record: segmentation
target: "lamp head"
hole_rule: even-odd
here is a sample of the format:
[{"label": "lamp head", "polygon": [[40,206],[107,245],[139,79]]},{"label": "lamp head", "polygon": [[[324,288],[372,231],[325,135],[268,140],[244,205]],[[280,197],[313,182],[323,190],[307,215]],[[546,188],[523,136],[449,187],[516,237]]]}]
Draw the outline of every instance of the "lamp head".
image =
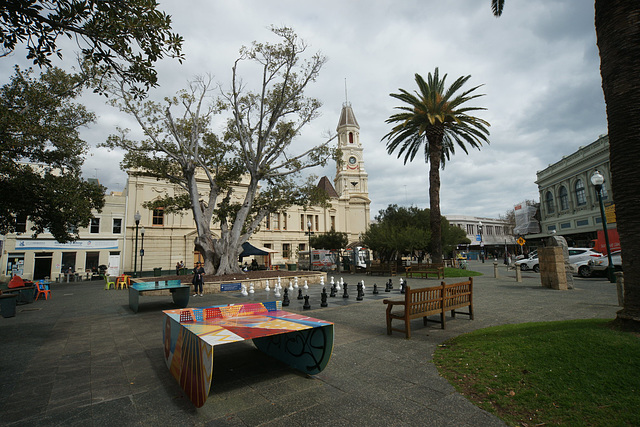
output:
[{"label": "lamp head", "polygon": [[311,221],[308,221],[307,226],[310,230],[312,226],[312,225]]},{"label": "lamp head", "polygon": [[597,170],[595,170],[590,179],[591,183],[596,187],[601,186],[604,182],[604,176]]},{"label": "lamp head", "polygon": [[136,225],[138,225],[141,219],[141,215],[140,215],[139,211],[136,211],[135,216],[134,214],[134,219],[136,223]]},{"label": "lamp head", "polygon": [[142,236],[144,236],[145,232],[145,230],[144,226],[142,227],[141,227],[140,231]]}]

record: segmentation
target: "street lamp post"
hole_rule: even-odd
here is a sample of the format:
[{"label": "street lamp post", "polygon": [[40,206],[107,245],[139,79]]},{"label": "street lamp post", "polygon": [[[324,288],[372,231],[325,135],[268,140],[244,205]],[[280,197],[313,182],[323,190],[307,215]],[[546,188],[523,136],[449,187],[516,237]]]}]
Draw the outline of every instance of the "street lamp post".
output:
[{"label": "street lamp post", "polygon": [[134,272],[133,276],[137,278],[137,256],[138,248],[138,229],[141,218],[139,211],[138,210],[134,216],[134,218],[136,226],[135,247],[134,254]]},{"label": "street lamp post", "polygon": [[313,270],[312,269],[312,262],[311,243],[311,237],[312,233],[311,230],[312,224],[310,220],[309,220],[307,224],[309,240],[309,271]]},{"label": "street lamp post", "polygon": [[480,240],[480,248],[482,263],[486,262],[485,261],[484,247],[483,238],[483,226],[481,221],[479,221],[478,230],[479,230]]},{"label": "street lamp post", "polygon": [[142,277],[143,267],[144,247],[144,241],[145,229],[143,225],[140,230],[141,237],[141,241],[140,260],[140,271]]},{"label": "street lamp post", "polygon": [[611,254],[606,218],[602,196],[602,189],[604,182],[604,178],[602,174],[597,170],[593,174],[590,179],[596,190],[599,202],[601,216],[601,220],[605,239],[606,248],[608,260],[607,275],[610,282],[615,283],[616,282]]}]

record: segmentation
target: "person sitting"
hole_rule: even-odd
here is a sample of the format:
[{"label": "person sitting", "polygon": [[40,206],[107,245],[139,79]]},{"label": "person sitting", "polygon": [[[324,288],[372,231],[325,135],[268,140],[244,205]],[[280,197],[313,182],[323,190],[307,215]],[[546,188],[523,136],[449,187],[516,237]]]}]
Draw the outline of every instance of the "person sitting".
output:
[{"label": "person sitting", "polygon": [[251,270],[253,271],[257,271],[259,266],[256,259],[253,259],[251,265]]}]

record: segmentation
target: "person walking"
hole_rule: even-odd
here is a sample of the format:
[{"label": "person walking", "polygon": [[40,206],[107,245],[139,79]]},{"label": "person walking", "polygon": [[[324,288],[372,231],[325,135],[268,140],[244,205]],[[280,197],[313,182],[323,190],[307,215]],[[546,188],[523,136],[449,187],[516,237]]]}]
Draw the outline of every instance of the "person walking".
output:
[{"label": "person walking", "polygon": [[199,295],[201,298],[203,295],[203,283],[205,271],[200,262],[196,262],[196,266],[194,270],[194,275],[192,281],[194,285],[194,297]]}]

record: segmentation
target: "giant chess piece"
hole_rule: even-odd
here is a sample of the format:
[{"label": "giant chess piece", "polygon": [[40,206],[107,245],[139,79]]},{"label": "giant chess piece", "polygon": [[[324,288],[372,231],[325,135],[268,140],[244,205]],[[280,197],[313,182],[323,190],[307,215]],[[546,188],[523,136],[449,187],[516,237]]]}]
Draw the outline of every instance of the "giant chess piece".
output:
[{"label": "giant chess piece", "polygon": [[249,292],[251,294],[255,293],[255,287],[253,281],[250,285]]},{"label": "giant chess piece", "polygon": [[248,296],[248,292],[246,287],[243,283],[243,285],[241,285],[241,294],[244,296]]},{"label": "giant chess piece", "polygon": [[341,289],[341,283],[345,283],[344,282],[342,278],[336,283],[336,290],[339,292]]},{"label": "giant chess piece", "polygon": [[294,287],[296,289],[298,289],[299,285],[298,284],[298,277],[296,277],[298,276],[294,277],[294,282],[295,280]]},{"label": "giant chess piece", "polygon": [[291,281],[289,281],[289,286],[288,288],[290,292],[293,292],[294,288],[293,289],[293,285]]},{"label": "giant chess piece", "polygon": [[327,297],[326,288],[323,288],[323,290],[321,294],[321,307],[327,307],[328,305],[327,301]]},{"label": "giant chess piece", "polygon": [[269,281],[267,278],[266,281],[265,291],[268,292],[270,291],[269,282]]},{"label": "giant chess piece", "polygon": [[390,291],[391,290],[393,289],[392,279],[389,279],[388,283]]},{"label": "giant chess piece", "polygon": [[302,300],[303,299],[302,290],[300,287],[298,290],[298,294],[297,298],[298,300]]},{"label": "giant chess piece", "polygon": [[310,304],[309,303],[309,296],[307,295],[305,295],[304,298],[305,303],[304,301],[303,309],[307,310],[311,308]]},{"label": "giant chess piece", "polygon": [[281,294],[280,292],[280,288],[278,286],[276,282],[275,289],[275,293],[274,295],[276,298],[280,298]]},{"label": "giant chess piece", "polygon": [[390,284],[388,281],[385,285],[385,292],[389,292],[391,291]]},{"label": "giant chess piece", "polygon": [[363,287],[362,283],[358,283],[357,286],[357,295],[356,300],[361,301],[363,300],[364,290],[363,292]]},{"label": "giant chess piece", "polygon": [[374,284],[373,287],[373,292],[371,292],[375,295],[377,295],[379,293],[377,288],[377,284]]},{"label": "giant chess piece", "polygon": [[289,306],[290,302],[289,296],[288,293],[288,289],[286,288],[284,288],[284,295],[283,299],[282,306]]},{"label": "giant chess piece", "polygon": [[347,287],[347,283],[343,283],[343,298],[349,298]]},{"label": "giant chess piece", "polygon": [[400,291],[401,294],[405,294],[405,287],[406,283],[403,281],[401,281],[400,286],[401,286]]},{"label": "giant chess piece", "polygon": [[336,295],[336,288],[335,283],[331,286],[330,291],[330,295],[328,296],[332,297],[335,297]]},{"label": "giant chess piece", "polygon": [[304,283],[303,289],[308,290],[309,288],[307,281],[306,279]]}]

